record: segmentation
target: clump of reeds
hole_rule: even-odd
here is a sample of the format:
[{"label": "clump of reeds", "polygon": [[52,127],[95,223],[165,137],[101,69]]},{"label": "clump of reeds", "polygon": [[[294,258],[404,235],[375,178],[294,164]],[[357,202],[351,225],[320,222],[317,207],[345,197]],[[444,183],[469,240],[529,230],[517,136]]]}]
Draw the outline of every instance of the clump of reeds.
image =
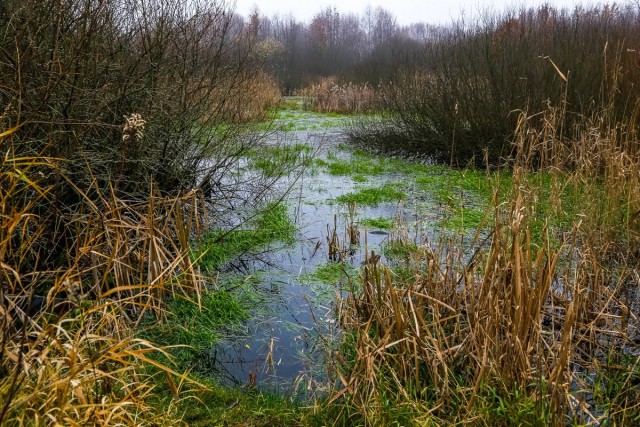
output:
[{"label": "clump of reeds", "polygon": [[[607,123],[604,116],[586,120],[569,138],[554,130],[559,112],[553,109],[545,114],[546,132],[531,132],[523,121],[517,131],[518,156],[513,162],[513,184],[509,194],[500,194],[496,187],[493,203],[493,223],[486,245],[479,245],[471,255],[456,245],[424,246],[418,275],[404,280],[383,264],[368,263],[362,275],[361,289],[341,301],[338,316],[346,332],[340,351],[335,356],[335,383],[331,401],[341,408],[341,416],[368,425],[380,425],[400,419],[415,423],[452,424],[471,421],[487,425],[524,422],[545,425],[564,425],[575,422],[597,425],[604,421],[623,424],[640,420],[639,370],[640,360],[637,275],[640,199],[640,175],[635,122]],[[544,197],[572,205],[539,206]],[[562,197],[570,187],[579,189],[579,198]],[[616,393],[602,393],[602,387],[616,389]],[[566,219],[558,226],[557,217]]]},{"label": "clump of reeds", "polygon": [[349,202],[347,205],[347,233],[349,240],[349,244],[352,249],[360,244],[360,233],[356,219],[357,206],[356,202]]},{"label": "clump of reeds", "polygon": [[305,100],[304,108],[324,113],[342,113],[351,114],[364,113],[376,111],[380,108],[380,99],[375,89],[370,84],[355,84],[351,82],[344,84],[340,84],[331,79],[327,78],[320,81],[296,92],[296,95],[303,96]]},{"label": "clump of reeds", "polygon": [[[160,414],[149,402],[159,384],[177,394],[190,380],[158,357],[164,350],[136,336],[135,329],[145,317],[162,320],[165,300],[170,294],[199,301],[201,280],[190,259],[189,242],[198,225],[199,198],[193,191],[171,197],[158,195],[152,186],[147,200],[131,202],[118,197],[114,191],[102,192],[97,185],[84,189],[74,186],[80,205],[73,208],[60,206],[55,198],[55,186],[67,179],[60,159],[16,156],[10,130],[0,135],[0,146],[4,157],[0,171],[0,360],[0,425],[176,425],[175,414]],[[49,243],[62,240],[51,238],[50,233],[67,233],[67,244],[60,259],[51,259]]]},{"label": "clump of reeds", "polygon": [[338,233],[337,222],[337,215],[334,215],[334,223],[332,229],[328,223],[327,226],[327,234],[326,238],[328,249],[328,254],[329,260],[334,261],[340,262],[344,260],[346,256],[346,251],[343,244],[340,242],[340,238]]}]

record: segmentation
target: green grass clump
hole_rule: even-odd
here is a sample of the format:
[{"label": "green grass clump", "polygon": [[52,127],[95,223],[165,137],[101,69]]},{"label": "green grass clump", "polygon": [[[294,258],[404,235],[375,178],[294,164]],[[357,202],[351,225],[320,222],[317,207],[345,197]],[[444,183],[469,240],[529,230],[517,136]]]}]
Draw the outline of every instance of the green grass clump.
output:
[{"label": "green grass clump", "polygon": [[[598,411],[614,414],[623,414],[628,406],[628,402],[640,402],[640,396],[640,356],[636,356],[629,354],[625,354],[618,349],[610,349],[604,362],[596,369],[593,387],[593,399]],[[631,412],[626,417],[627,422],[633,418],[636,422],[640,420],[640,408],[637,404]]]},{"label": "green grass clump", "polygon": [[193,373],[192,375],[204,388],[195,387],[188,391],[184,391],[180,398],[177,402],[170,391],[161,380],[156,389],[154,406],[166,412],[168,407],[173,416],[180,417],[185,424],[193,427],[216,426],[242,426],[247,425],[259,427],[284,426],[292,426],[303,425],[301,421],[305,414],[305,408],[297,401],[292,401],[289,397],[272,392],[255,389],[244,390],[219,385],[209,377]]},{"label": "green grass clump", "polygon": [[259,427],[284,426],[291,426],[302,425],[300,421],[304,414],[304,410],[301,404],[290,399],[284,395],[257,390],[247,392],[235,389],[210,386],[208,390],[198,393],[198,397],[202,404],[189,405],[186,411],[184,420],[191,426],[232,425],[249,425]]},{"label": "green grass clump", "polygon": [[[503,173],[487,173],[483,171],[473,170],[457,170],[441,167],[434,167],[428,166],[428,172],[416,176],[415,181],[418,190],[429,193],[443,208],[445,212],[445,218],[440,222],[440,226],[452,230],[469,230],[481,226],[486,211],[492,203],[494,191],[498,188],[500,200],[504,200],[509,194],[512,179],[510,175]],[[485,226],[490,226],[492,222],[492,215],[490,211]]]},{"label": "green grass clump", "polygon": [[459,205],[452,210],[443,221],[441,221],[440,225],[448,229],[455,230],[469,230],[478,228],[482,223],[485,213],[481,209]]},{"label": "green grass clump", "polygon": [[398,261],[403,260],[407,260],[410,256],[418,251],[418,246],[413,242],[391,241],[384,245],[383,249],[383,253],[387,259]]},{"label": "green grass clump", "polygon": [[379,175],[385,172],[385,167],[381,159],[373,160],[375,159],[362,159],[356,158],[354,159],[334,160],[328,164],[328,172],[332,175],[342,176],[359,174],[360,175]]},{"label": "green grass clump", "polygon": [[166,311],[166,319],[159,321],[150,317],[148,323],[143,324],[142,336],[159,345],[173,347],[168,350],[173,362],[177,364],[181,369],[190,369],[200,356],[210,349],[213,344],[220,339],[220,333],[223,329],[227,330],[249,318],[249,314],[247,309],[234,294],[224,291],[207,291],[200,297],[200,307],[196,301],[188,300],[182,297],[175,297],[168,301]]},{"label": "green grass clump", "polygon": [[342,195],[336,198],[336,202],[343,204],[355,202],[359,205],[375,206],[385,202],[390,202],[403,200],[407,197],[406,193],[402,190],[398,188],[398,184],[386,184],[381,187],[368,188],[362,189],[356,192]]},{"label": "green grass clump", "polygon": [[306,144],[296,144],[294,145],[264,146],[259,149],[254,149],[249,152],[247,156],[251,168],[260,170],[268,177],[275,177],[285,175],[293,170],[298,166],[307,165],[311,156],[312,148]]},{"label": "green grass clump", "polygon": [[552,425],[553,415],[551,407],[551,402],[549,398],[536,399],[528,392],[519,390],[517,387],[508,391],[501,388],[490,386],[485,386],[480,390],[479,397],[480,402],[478,412],[484,415],[488,425],[507,425],[530,426],[541,426]]},{"label": "green grass clump", "polygon": [[357,277],[358,271],[353,265],[345,262],[330,262],[321,265],[314,271],[300,277],[301,282],[306,283],[321,283],[334,284],[345,280],[349,280]]},{"label": "green grass clump", "polygon": [[428,172],[417,175],[415,181],[419,189],[432,192],[436,195],[436,199],[443,204],[447,202],[446,198],[455,194],[464,193],[473,197],[486,203],[490,201],[493,195],[493,193],[498,184],[500,193],[506,196],[511,184],[511,175],[504,173],[492,173],[488,174],[483,171],[467,169],[461,170],[457,170],[441,167],[429,167]]},{"label": "green grass clump", "polygon": [[206,233],[201,240],[199,247],[198,261],[201,266],[210,271],[218,269],[226,263],[241,255],[261,248],[273,242],[280,241],[289,243],[293,241],[296,228],[289,218],[286,205],[280,204],[272,204],[265,207],[263,211],[254,219],[243,225],[243,229],[227,230],[212,230]]},{"label": "green grass clump", "polygon": [[303,106],[304,102],[303,98],[297,97],[289,97],[287,98],[283,98],[278,106],[278,110],[296,110],[298,111],[303,110]]},{"label": "green grass clump", "polygon": [[371,218],[363,219],[359,221],[360,225],[366,227],[387,230],[391,229],[393,226],[393,222],[390,218],[380,217],[378,218]]},{"label": "green grass clump", "polygon": [[312,111],[304,110],[300,101],[296,100],[285,100],[276,108],[272,109],[267,113],[270,120],[254,124],[254,128],[258,130],[274,130],[287,132],[288,131],[307,131],[311,130],[318,131],[324,129],[331,128],[344,127],[350,119],[345,115],[334,113],[321,113]]}]

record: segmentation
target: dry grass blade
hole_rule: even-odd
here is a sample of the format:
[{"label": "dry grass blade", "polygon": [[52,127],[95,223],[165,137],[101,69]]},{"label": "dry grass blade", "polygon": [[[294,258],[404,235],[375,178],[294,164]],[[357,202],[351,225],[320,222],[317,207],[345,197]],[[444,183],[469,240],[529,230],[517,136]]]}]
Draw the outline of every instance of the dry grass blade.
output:
[{"label": "dry grass blade", "polygon": [[[383,401],[412,408],[412,414],[429,413],[429,422],[474,422],[491,424],[489,399],[520,397],[541,411],[534,415],[554,425],[563,425],[567,418],[597,422],[598,418],[577,387],[591,390],[601,386],[584,377],[583,370],[599,376],[607,354],[626,360],[620,351],[638,352],[637,279],[639,225],[632,220],[640,202],[638,157],[619,148],[628,145],[619,129],[635,129],[632,123],[615,128],[582,130],[580,142],[561,140],[554,128],[561,113],[553,109],[544,116],[550,128],[534,137],[522,123],[516,143],[521,144],[515,164],[511,194],[505,202],[494,191],[494,223],[484,243],[469,258],[452,246],[420,247],[419,275],[402,280],[369,256],[362,274],[362,289],[339,302],[341,322],[351,338],[345,343],[346,357],[339,358],[334,369],[340,377],[332,402],[349,402],[366,424],[379,424],[386,416]],[[615,365],[625,376],[617,385],[627,400],[613,400],[614,409],[606,415],[619,420],[638,419],[638,406],[628,403],[639,396],[628,378],[637,378],[637,359],[628,366]],[[555,232],[548,216],[539,227],[539,192],[550,191],[553,215],[565,216],[563,209],[575,209],[577,214],[562,233]],[[540,187],[530,169],[542,165],[550,172],[549,187]],[[563,208],[559,203],[576,187],[582,190],[572,206]],[[454,415],[447,406],[452,400],[460,403]],[[479,241],[480,229],[473,240]]]},{"label": "dry grass blade", "polygon": [[[117,197],[115,191],[105,194],[97,191],[97,184],[88,192],[77,192],[85,203],[83,212],[68,217],[60,216],[60,212],[42,209],[55,184],[48,183],[46,176],[60,171],[53,168],[54,161],[44,158],[11,158],[11,141],[3,140],[2,147],[7,154],[0,173],[0,226],[0,329],[1,333],[0,392],[2,404],[0,419],[1,424],[118,425],[173,424],[172,419],[152,416],[155,410],[148,402],[156,386],[158,374],[163,375],[176,394],[180,391],[174,379],[200,386],[184,374],[160,361],[156,355],[167,353],[149,342],[136,338],[133,327],[145,316],[162,317],[166,296],[175,294],[198,300],[202,279],[195,270],[189,256],[190,226],[198,223],[194,207],[199,205],[197,193],[192,192],[174,197],[160,196],[152,188],[147,202],[127,202]],[[67,248],[65,261],[54,269],[49,269],[47,249],[42,243],[56,221],[66,221],[66,230],[74,233],[73,243]]]}]

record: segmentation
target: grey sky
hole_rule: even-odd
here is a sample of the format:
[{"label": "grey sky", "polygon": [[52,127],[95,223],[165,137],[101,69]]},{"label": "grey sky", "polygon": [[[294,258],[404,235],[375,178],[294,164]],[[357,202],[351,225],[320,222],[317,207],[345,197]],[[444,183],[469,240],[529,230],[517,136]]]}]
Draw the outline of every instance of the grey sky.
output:
[{"label": "grey sky", "polygon": [[496,1],[478,0],[385,0],[336,0],[332,1],[324,0],[236,0],[237,10],[241,15],[247,16],[253,8],[257,6],[261,13],[268,16],[278,13],[282,15],[291,13],[298,19],[304,21],[310,20],[314,14],[327,6],[335,6],[340,13],[349,12],[362,13],[367,5],[374,7],[380,6],[392,12],[397,18],[400,24],[408,24],[418,22],[423,22],[435,24],[446,24],[459,17],[463,9],[467,17],[475,15],[480,10],[488,8],[499,11],[512,6],[520,6],[524,4],[528,6],[535,6],[546,3],[559,7],[567,7],[572,8],[578,4],[594,4],[594,1],[562,0],[540,0],[526,1],[500,0]]}]

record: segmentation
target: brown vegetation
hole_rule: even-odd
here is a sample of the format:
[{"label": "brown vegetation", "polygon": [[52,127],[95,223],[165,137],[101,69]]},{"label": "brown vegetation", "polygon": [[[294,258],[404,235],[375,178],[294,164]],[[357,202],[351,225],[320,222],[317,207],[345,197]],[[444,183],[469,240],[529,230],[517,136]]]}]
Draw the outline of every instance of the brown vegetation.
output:
[{"label": "brown vegetation", "polygon": [[[384,425],[399,419],[415,424],[532,425],[565,425],[569,423],[628,425],[640,422],[639,353],[638,277],[640,233],[640,164],[636,127],[632,120],[611,127],[604,115],[595,116],[576,128],[573,139],[561,139],[558,130],[562,112],[553,109],[543,114],[544,130],[538,133],[529,127],[530,117],[522,116],[515,143],[519,154],[513,165],[513,185],[506,195],[496,185],[493,207],[485,215],[494,221],[489,235],[482,240],[477,234],[471,258],[457,244],[426,242],[413,256],[409,275],[402,278],[385,266],[367,263],[361,290],[340,303],[339,317],[345,330],[342,351],[338,354],[333,402],[342,402],[343,415],[366,425]],[[575,213],[570,223],[554,230],[552,218],[565,209]],[[580,188],[571,206],[562,206],[560,195],[572,188]],[[539,204],[543,193],[551,190],[552,209],[545,213]],[[534,172],[548,176],[551,185],[536,183]],[[534,239],[534,222],[545,224],[540,237]],[[394,408],[405,407],[406,417],[393,416]]]},{"label": "brown vegetation", "polygon": [[323,113],[331,113],[354,114],[373,112],[379,110],[381,106],[380,99],[375,89],[367,84],[355,84],[350,82],[345,84],[340,84],[336,83],[331,79],[327,78],[318,83],[296,91],[295,94],[304,97],[304,108]]},{"label": "brown vegetation", "polygon": [[142,322],[164,322],[167,301],[178,297],[200,304],[203,279],[192,262],[191,246],[213,205],[220,216],[243,189],[237,181],[223,178],[260,136],[238,140],[241,127],[234,124],[261,118],[265,107],[274,104],[278,97],[276,83],[252,64],[252,39],[224,2],[168,1],[144,5],[137,1],[107,2],[89,0],[25,2],[9,0],[0,3],[0,80],[0,151],[3,161],[0,170],[0,425],[174,425],[180,421],[171,413],[162,413],[151,402],[160,387],[176,395],[192,381],[173,364],[166,350],[140,338]]},{"label": "brown vegetation", "polygon": [[[152,187],[146,200],[133,203],[118,197],[113,189],[103,192],[96,183],[83,190],[73,185],[81,204],[74,213],[55,205],[56,186],[68,179],[59,166],[60,160],[44,157],[15,157],[11,136],[5,131],[0,143],[4,155],[0,175],[0,304],[0,425],[39,425],[62,424],[99,425],[127,424],[132,425],[158,424],[173,425],[176,420],[166,414],[157,414],[148,401],[157,385],[166,383],[176,393],[189,379],[169,366],[157,362],[157,353],[164,350],[134,336],[134,328],[145,318],[152,317],[161,322],[166,297],[176,295],[198,301],[202,281],[191,262],[189,250],[190,233],[197,230],[199,205],[197,194],[190,192],[171,198],[162,196]],[[62,260],[52,258],[50,233],[68,234]]]}]

